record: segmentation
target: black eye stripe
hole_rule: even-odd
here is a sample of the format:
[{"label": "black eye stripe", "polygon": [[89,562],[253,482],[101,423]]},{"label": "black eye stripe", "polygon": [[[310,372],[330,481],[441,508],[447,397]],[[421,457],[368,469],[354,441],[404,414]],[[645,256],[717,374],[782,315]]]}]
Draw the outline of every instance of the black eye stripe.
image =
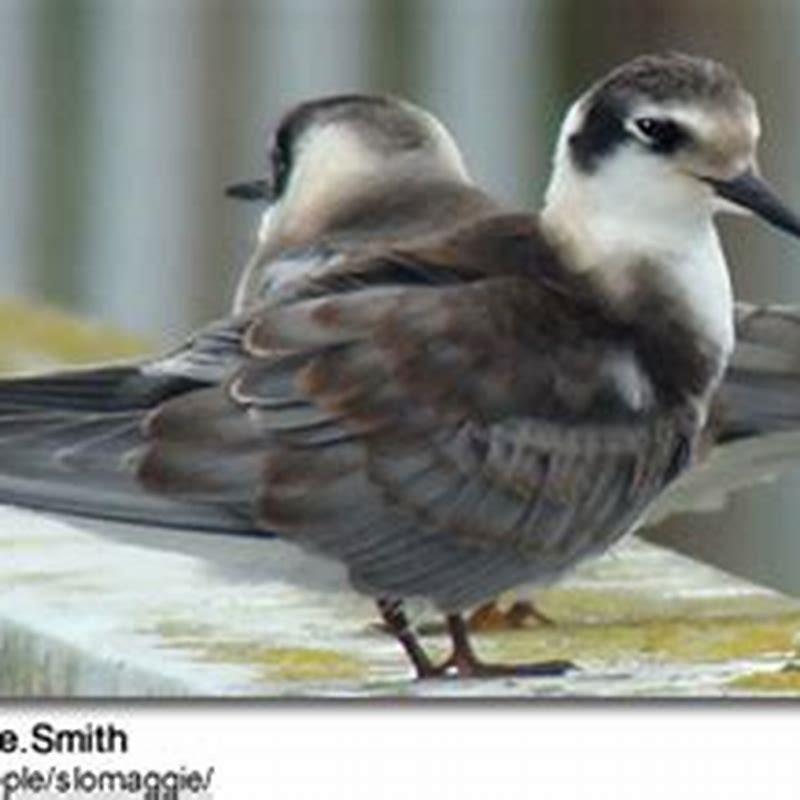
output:
[{"label": "black eye stripe", "polygon": [[572,159],[578,169],[585,173],[592,173],[598,168],[602,160],[623,144],[630,135],[624,126],[625,109],[607,98],[601,96],[595,100],[587,112],[581,129],[571,136],[569,142]]},{"label": "black eye stripe", "polygon": [[684,128],[673,120],[664,118],[644,117],[636,119],[634,123],[638,130],[646,137],[648,147],[652,150],[659,153],[672,153],[688,141],[688,135]]}]

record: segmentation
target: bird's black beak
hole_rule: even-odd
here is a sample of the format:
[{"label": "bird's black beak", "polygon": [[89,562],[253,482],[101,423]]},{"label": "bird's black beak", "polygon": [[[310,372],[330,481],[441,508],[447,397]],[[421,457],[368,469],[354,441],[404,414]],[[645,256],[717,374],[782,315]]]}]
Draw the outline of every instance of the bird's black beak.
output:
[{"label": "bird's black beak", "polygon": [[270,193],[267,181],[263,180],[254,180],[252,181],[239,183],[228,186],[225,191],[226,196],[245,201],[270,201]]},{"label": "bird's black beak", "polygon": [[774,192],[767,183],[752,170],[752,168],[729,180],[706,179],[718,195],[734,204],[751,211],[772,225],[792,235],[800,237],[800,217],[787,206]]}]

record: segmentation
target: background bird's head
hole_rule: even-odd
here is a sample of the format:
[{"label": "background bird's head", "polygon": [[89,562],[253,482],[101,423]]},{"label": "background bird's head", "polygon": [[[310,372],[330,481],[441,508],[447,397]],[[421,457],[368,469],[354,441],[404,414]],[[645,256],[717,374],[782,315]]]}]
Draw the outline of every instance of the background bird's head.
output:
[{"label": "background bird's head", "polygon": [[246,199],[263,199],[270,203],[261,226],[260,239],[274,238],[278,230],[296,240],[307,238],[324,229],[328,220],[345,206],[374,196],[376,192],[389,193],[398,187],[416,181],[447,180],[470,182],[457,145],[443,124],[426,111],[405,101],[383,95],[336,95],[298,105],[284,116],[271,137],[267,179],[230,187],[229,194]]}]

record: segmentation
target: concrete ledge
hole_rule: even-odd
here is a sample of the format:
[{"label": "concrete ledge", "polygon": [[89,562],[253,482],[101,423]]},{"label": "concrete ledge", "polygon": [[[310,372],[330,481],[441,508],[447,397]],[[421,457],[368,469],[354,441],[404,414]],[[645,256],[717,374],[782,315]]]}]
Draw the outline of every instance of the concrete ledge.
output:
[{"label": "concrete ledge", "polygon": [[[268,696],[703,696],[800,693],[800,673],[792,669],[800,604],[634,539],[565,584],[536,596],[541,608],[557,620],[556,626],[480,635],[476,642],[487,657],[514,660],[569,657],[583,666],[580,673],[562,679],[413,683],[398,648],[376,626],[371,603],[350,593],[303,588],[280,577],[309,575],[335,589],[342,574],[279,543],[118,529],[99,536],[52,517],[0,506],[0,692],[5,696]],[[429,646],[444,648],[444,641],[434,621],[419,619]]]}]

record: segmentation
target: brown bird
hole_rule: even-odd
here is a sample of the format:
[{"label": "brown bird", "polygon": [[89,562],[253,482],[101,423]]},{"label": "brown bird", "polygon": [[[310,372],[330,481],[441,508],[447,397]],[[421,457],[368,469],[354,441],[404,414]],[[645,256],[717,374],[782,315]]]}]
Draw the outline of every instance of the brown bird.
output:
[{"label": "brown bird", "polygon": [[[758,126],[754,103],[728,71],[713,62],[676,55],[638,59],[613,72],[574,104],[563,126],[545,210],[538,218],[500,211],[478,190],[442,176],[442,191],[475,211],[434,232],[363,240],[321,233],[331,221],[330,195],[289,180],[271,187],[283,210],[301,208],[306,222],[285,232],[285,251],[234,316],[204,330],[178,353],[146,365],[5,382],[0,387],[0,435],[5,431],[0,495],[7,501],[68,512],[259,535],[266,530],[345,563],[355,587],[373,596],[421,676],[561,673],[569,664],[484,665],[472,653],[461,612],[522,582],[553,580],[584,558],[602,552],[627,532],[695,457],[710,403],[733,347],[732,302],[727,270],[712,221],[715,211],[744,207],[797,235],[800,223],[752,172]],[[340,185],[388,146],[382,137],[346,135],[312,103],[294,118],[291,137],[276,140],[277,177],[280,162],[326,166]],[[400,601],[422,595],[445,613],[455,650],[445,664],[433,665],[407,625]],[[395,230],[393,202],[377,186],[371,214],[334,207],[339,229]],[[413,133],[404,131],[390,146],[418,146]]]}]

